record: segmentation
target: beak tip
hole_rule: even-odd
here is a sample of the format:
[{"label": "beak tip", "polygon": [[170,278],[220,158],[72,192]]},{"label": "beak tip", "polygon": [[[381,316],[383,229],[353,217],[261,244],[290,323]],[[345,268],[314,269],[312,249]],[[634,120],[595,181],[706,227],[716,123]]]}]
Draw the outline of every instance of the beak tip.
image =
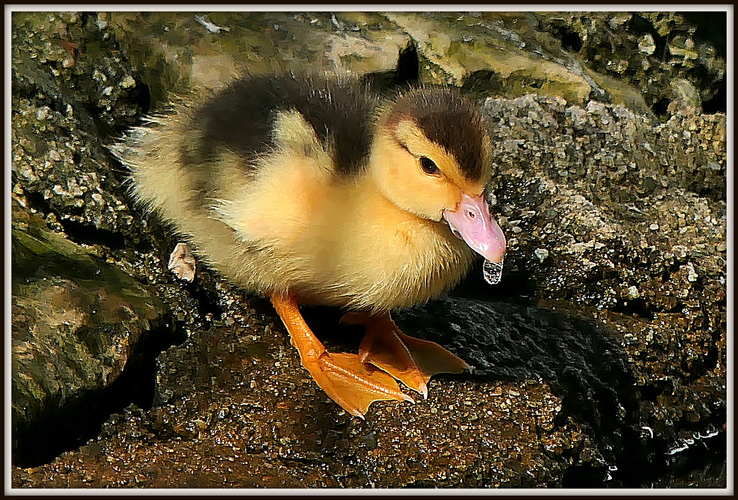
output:
[{"label": "beak tip", "polygon": [[506,251],[506,239],[500,227],[496,221],[490,214],[486,200],[481,196],[473,198],[464,194],[458,208],[450,212],[444,211],[443,217],[449,225],[453,233],[460,236],[473,250],[483,256],[486,260],[501,265]]}]

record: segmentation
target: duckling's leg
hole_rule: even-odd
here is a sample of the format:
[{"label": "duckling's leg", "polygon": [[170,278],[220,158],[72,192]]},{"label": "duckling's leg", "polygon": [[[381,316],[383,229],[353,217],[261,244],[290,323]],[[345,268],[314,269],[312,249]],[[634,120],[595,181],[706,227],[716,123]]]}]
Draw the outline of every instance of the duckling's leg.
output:
[{"label": "duckling's leg", "polygon": [[414,401],[410,397],[400,391],[396,381],[392,377],[368,364],[363,363],[358,355],[345,353],[329,353],[315,336],[304,321],[294,297],[289,295],[273,294],[269,297],[290,334],[292,342],[299,352],[303,366],[307,369],[319,386],[337,403],[349,413],[362,418],[371,403],[380,400]]},{"label": "duckling's leg", "polygon": [[401,332],[388,313],[373,315],[362,311],[345,314],[341,321],[345,324],[363,324],[366,328],[366,334],[359,347],[359,356],[361,361],[373,364],[426,397],[428,393],[427,384],[431,376],[440,373],[460,373],[469,368],[468,364],[449,351],[435,343],[409,336]]}]

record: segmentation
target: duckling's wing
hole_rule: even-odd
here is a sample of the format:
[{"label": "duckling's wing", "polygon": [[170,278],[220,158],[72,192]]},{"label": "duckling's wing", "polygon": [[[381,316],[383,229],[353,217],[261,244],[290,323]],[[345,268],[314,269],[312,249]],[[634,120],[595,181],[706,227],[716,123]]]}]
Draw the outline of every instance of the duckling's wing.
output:
[{"label": "duckling's wing", "polygon": [[198,143],[201,150],[200,157],[207,159],[215,150],[224,149],[233,151],[248,159],[271,151],[277,146],[274,141],[275,129],[280,113],[298,112],[312,128],[326,150],[330,150],[336,171],[341,174],[349,174],[361,170],[370,145],[372,115],[379,99],[364,85],[354,80],[329,80],[320,77],[274,76],[263,75],[237,81],[211,101],[199,109],[193,120],[203,129]]}]

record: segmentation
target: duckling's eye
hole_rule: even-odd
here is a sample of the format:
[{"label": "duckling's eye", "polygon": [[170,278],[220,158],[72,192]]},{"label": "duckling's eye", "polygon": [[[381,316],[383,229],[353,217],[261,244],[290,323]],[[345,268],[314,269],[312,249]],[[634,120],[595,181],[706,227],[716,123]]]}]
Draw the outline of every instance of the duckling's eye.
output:
[{"label": "duckling's eye", "polygon": [[429,175],[439,175],[440,171],[436,164],[430,158],[424,157],[420,157],[420,163],[421,167],[424,172]]}]

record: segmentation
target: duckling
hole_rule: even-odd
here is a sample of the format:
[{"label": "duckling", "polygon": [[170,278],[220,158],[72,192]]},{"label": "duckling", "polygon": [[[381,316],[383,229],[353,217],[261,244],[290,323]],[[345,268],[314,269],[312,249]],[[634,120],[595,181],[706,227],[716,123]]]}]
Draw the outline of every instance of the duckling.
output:
[{"label": "duckling", "polygon": [[[200,259],[232,282],[250,292],[269,297],[289,333],[304,366],[327,395],[349,413],[362,418],[373,400],[413,401],[399,388],[398,381],[427,398],[427,383],[434,373],[461,373],[469,365],[441,346],[403,334],[391,319],[391,310],[420,304],[454,287],[472,267],[475,254],[481,254],[492,269],[500,270],[506,249],[504,234],[489,211],[484,194],[490,175],[491,143],[482,117],[472,102],[450,87],[415,86],[385,98],[360,80],[288,76],[246,76],[200,105],[179,104],[174,113],[148,128],[145,140],[114,148],[119,157],[130,167],[134,196],[147,207],[156,211],[190,241]],[[298,304],[330,305],[350,311],[342,321],[367,327],[358,354],[328,352],[303,319]]]}]

